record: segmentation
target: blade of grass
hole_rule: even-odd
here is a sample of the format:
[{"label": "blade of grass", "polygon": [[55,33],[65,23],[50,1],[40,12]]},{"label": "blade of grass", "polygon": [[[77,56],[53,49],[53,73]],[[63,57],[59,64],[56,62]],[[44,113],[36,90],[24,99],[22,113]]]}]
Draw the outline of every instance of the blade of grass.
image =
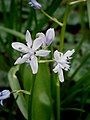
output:
[{"label": "blade of grass", "polygon": [[0,30],[3,31],[4,31],[10,34],[20,38],[21,39],[25,39],[25,36],[23,34],[12,29],[7,28],[2,26],[0,26]]},{"label": "blade of grass", "polygon": [[87,0],[87,8],[89,21],[89,29],[90,27],[90,0]]},{"label": "blade of grass", "polygon": [[60,41],[60,49],[59,47],[60,51],[63,51],[64,47],[64,39],[66,27],[66,24],[67,20],[70,10],[71,7],[68,5],[67,5],[63,19],[63,27],[61,28]]}]

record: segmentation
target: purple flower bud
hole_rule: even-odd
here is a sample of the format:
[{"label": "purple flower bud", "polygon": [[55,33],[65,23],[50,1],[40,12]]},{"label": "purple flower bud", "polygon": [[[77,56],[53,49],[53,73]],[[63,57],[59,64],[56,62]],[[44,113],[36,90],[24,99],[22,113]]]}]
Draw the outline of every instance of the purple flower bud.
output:
[{"label": "purple flower bud", "polygon": [[55,35],[54,28],[51,28],[47,30],[46,35],[46,44],[49,45],[53,42]]},{"label": "purple flower bud", "polygon": [[40,3],[39,3],[35,0],[29,0],[30,2],[28,3],[32,6],[30,7],[34,7],[36,9],[41,9],[41,7],[42,7]]}]

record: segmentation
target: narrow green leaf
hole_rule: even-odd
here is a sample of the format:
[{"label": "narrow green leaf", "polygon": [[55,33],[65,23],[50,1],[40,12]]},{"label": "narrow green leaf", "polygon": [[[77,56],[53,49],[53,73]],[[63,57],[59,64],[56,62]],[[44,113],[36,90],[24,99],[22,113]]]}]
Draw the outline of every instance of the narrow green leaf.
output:
[{"label": "narrow green leaf", "polygon": [[21,33],[12,29],[7,28],[2,26],[0,26],[0,30],[3,31],[4,31],[15,36],[20,38],[21,39],[25,39],[25,36]]},{"label": "narrow green leaf", "polygon": [[[8,74],[8,77],[9,81],[12,91],[19,90],[21,89],[19,82],[16,75],[15,75],[18,70],[19,70],[19,66],[15,66],[11,68]],[[27,119],[27,109],[25,99],[22,93],[21,92],[18,96],[18,97],[16,101],[19,108],[25,118]],[[13,93],[15,99],[17,96],[17,94],[15,93]]]},{"label": "narrow green leaf", "polygon": [[31,120],[50,120],[51,118],[51,113],[52,115],[51,110],[51,103],[50,88],[50,80],[49,75],[50,77],[47,64],[40,64],[38,73],[35,80],[33,95],[32,102],[32,113]]},{"label": "narrow green leaf", "polygon": [[90,27],[90,0],[87,0],[87,8],[89,21],[89,29]]}]

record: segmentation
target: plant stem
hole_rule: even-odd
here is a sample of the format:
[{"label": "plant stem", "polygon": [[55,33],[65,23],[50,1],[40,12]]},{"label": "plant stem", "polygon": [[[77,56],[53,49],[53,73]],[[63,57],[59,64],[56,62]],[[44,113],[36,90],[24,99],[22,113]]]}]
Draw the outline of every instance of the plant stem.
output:
[{"label": "plant stem", "polygon": [[65,35],[66,25],[67,20],[70,9],[70,6],[68,4],[67,7],[65,11],[65,14],[63,20],[63,25],[61,30],[60,41],[60,51],[63,51],[64,45],[64,39]]},{"label": "plant stem", "polygon": [[56,96],[57,108],[57,120],[60,120],[60,81],[57,79],[56,87],[57,91]]},{"label": "plant stem", "polygon": [[85,2],[87,0],[78,0],[76,1],[70,2],[69,5],[73,5],[81,2]]},{"label": "plant stem", "polygon": [[32,102],[34,90],[35,81],[36,75],[33,75],[32,79],[33,79],[31,91],[30,90],[31,96],[29,96],[28,107],[28,120],[31,120],[32,118]]},{"label": "plant stem", "polygon": [[55,61],[53,60],[41,60],[37,62],[41,63],[50,63]]},{"label": "plant stem", "polygon": [[41,10],[42,13],[50,19],[62,27],[64,25],[62,23],[57,20],[57,19],[52,17],[49,15],[43,10]]}]

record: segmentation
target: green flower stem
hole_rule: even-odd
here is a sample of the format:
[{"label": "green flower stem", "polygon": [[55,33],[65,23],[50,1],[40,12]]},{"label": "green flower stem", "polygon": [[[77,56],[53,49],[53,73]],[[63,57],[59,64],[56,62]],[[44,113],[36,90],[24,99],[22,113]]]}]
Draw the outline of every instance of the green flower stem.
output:
[{"label": "green flower stem", "polygon": [[28,95],[32,94],[28,91],[24,90],[15,90],[10,93],[18,93],[16,94],[20,93],[23,93]]},{"label": "green flower stem", "polygon": [[78,0],[76,1],[70,2],[69,5],[73,5],[77,3],[84,2],[87,0]]},{"label": "green flower stem", "polygon": [[57,77],[56,89],[57,87],[57,94],[56,92],[57,96],[56,94],[57,98],[56,96],[56,102],[57,114],[57,120],[60,120],[60,82]]},{"label": "green flower stem", "polygon": [[41,60],[37,62],[41,63],[47,63],[54,62],[54,60]]},{"label": "green flower stem", "polygon": [[57,19],[52,17],[45,12],[45,11],[41,9],[41,12],[50,19],[62,27],[64,25],[62,23],[57,20]]},{"label": "green flower stem", "polygon": [[60,51],[63,51],[64,45],[64,40],[66,27],[66,24],[69,13],[70,9],[70,6],[68,4],[67,7],[65,11],[65,14],[63,20],[63,25],[61,30],[60,41]]},{"label": "green flower stem", "polygon": [[35,83],[36,75],[33,75],[32,78],[33,79],[31,91],[31,95],[29,96],[28,107],[28,120],[32,120],[32,100],[34,91],[34,87]]}]

